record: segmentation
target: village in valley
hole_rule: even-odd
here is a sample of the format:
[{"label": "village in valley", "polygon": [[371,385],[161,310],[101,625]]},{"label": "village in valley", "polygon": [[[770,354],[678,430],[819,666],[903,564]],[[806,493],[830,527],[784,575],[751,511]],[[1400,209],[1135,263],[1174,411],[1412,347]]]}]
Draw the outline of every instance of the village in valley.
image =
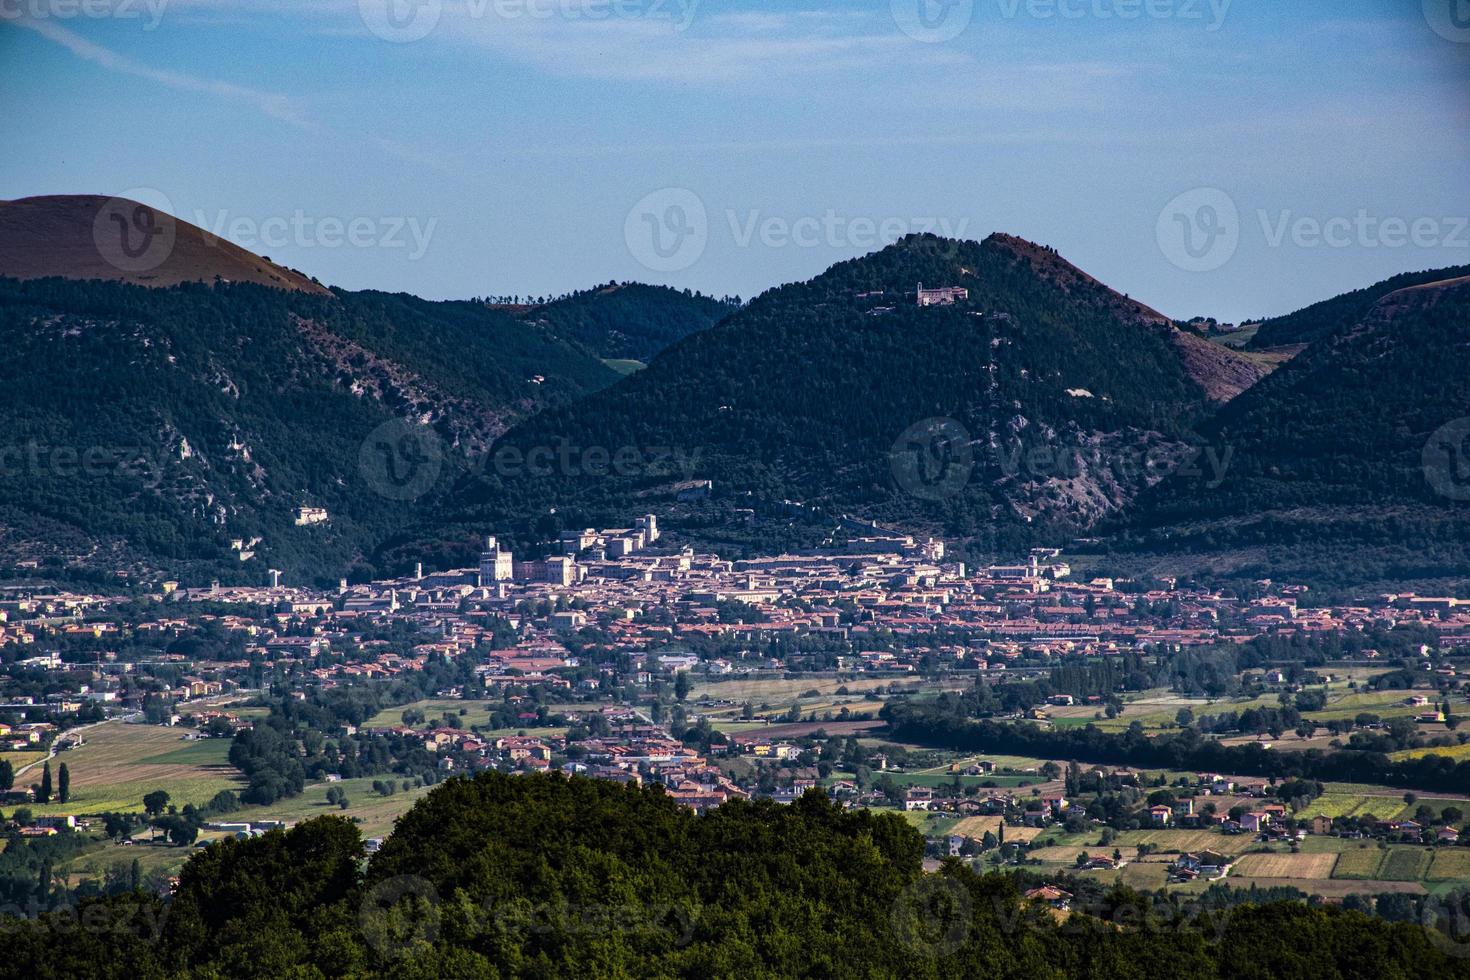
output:
[{"label": "village in valley", "polygon": [[491,769],[660,785],[673,800],[700,813],[738,799],[794,804],[807,792],[899,816],[924,832],[928,865],[952,859],[1024,873],[1031,897],[1065,909],[1077,889],[1120,882],[1141,890],[1281,889],[1396,915],[1400,902],[1470,882],[1470,846],[1460,846],[1470,804],[1461,791],[1107,761],[1113,742],[1092,758],[914,738],[893,712],[903,706],[964,703],[1008,732],[1179,739],[1271,753],[1367,749],[1392,761],[1470,758],[1462,671],[1470,654],[1470,600],[1394,593],[1356,607],[1315,606],[1306,588],[1264,581],[1238,592],[1076,575],[1058,549],[1036,549],[1014,563],[971,568],[946,556],[944,543],[869,526],[840,546],[735,561],[667,543],[654,515],[640,515],[628,527],[568,533],[547,556],[525,561],[489,536],[478,565],[320,590],[284,583],[187,587],[168,581],[146,594],[87,594],[13,585],[0,589],[0,809],[9,835],[56,842],[55,882],[83,894],[144,876],[164,891],[189,853],[223,837],[248,836],[327,812],[347,815],[376,848],[413,801],[444,780]]}]

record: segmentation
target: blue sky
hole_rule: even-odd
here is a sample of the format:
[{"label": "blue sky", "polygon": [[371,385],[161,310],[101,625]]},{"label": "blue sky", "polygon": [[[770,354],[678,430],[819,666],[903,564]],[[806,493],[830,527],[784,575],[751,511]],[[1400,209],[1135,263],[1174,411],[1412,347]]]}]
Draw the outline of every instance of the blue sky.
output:
[{"label": "blue sky", "polygon": [[132,193],[333,284],[448,298],[491,293],[548,294],[619,278],[748,296],[876,248],[901,230],[938,230],[976,239],[998,229],[1052,245],[1088,272],[1171,315],[1237,318],[1283,312],[1402,271],[1470,261],[1470,0],[881,0],[797,3],[667,0],[0,0],[0,199],[50,193]]}]

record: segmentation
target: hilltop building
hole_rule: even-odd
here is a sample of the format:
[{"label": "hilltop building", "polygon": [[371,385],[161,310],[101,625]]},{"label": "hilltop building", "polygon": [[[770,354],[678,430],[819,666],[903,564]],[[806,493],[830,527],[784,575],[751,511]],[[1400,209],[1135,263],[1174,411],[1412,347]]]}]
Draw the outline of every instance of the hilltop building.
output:
[{"label": "hilltop building", "polygon": [[917,305],[921,307],[938,306],[950,306],[960,301],[967,301],[969,297],[968,289],[964,287],[943,287],[932,289],[925,289],[921,282],[917,288]]}]

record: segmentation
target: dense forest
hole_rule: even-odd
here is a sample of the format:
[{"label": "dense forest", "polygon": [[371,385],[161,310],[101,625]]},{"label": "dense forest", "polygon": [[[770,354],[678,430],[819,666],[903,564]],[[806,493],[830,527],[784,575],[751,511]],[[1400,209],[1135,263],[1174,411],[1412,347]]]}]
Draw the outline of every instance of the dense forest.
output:
[{"label": "dense forest", "polygon": [[697,293],[638,283],[613,283],[577,292],[525,311],[520,319],[543,326],[558,338],[580,345],[601,358],[645,362],[664,349],[687,336],[710,327],[740,307],[738,299],[717,299]]},{"label": "dense forest", "polygon": [[[444,977],[734,976],[1108,978],[1446,978],[1470,976],[1457,934],[1294,901],[1241,905],[1215,894],[1186,909],[1120,888],[1081,892],[1068,916],[1024,896],[1019,878],[977,874],[951,860],[938,875],[921,871],[921,834],[896,816],[844,810],[815,793],[791,804],[733,802],[700,816],[676,804],[660,790],[575,778],[489,774],[447,781],[414,806],[379,852],[369,857],[353,824],[328,816],[249,840],[215,843],[188,861],[170,902],[139,893],[96,898],[30,922],[0,921],[6,936],[0,976],[39,978],[87,976],[148,980],[163,976]],[[1444,931],[1448,916],[1424,919]]]},{"label": "dense forest", "polygon": [[1307,344],[1331,338],[1361,322],[1384,296],[1401,289],[1470,276],[1470,265],[1397,275],[1373,285],[1313,304],[1301,310],[1286,315],[1263,320],[1250,342],[1250,347],[1257,350],[1300,344]]},{"label": "dense forest", "polygon": [[1173,476],[1143,494],[1106,544],[1114,559],[1130,553],[1182,557],[1201,568],[1233,568],[1240,576],[1320,583],[1328,587],[1439,581],[1443,586],[1464,588],[1470,566],[1470,512],[1464,463],[1465,417],[1470,404],[1470,283],[1440,288],[1421,288],[1386,299],[1360,322],[1323,339],[1233,401],[1202,427],[1204,438],[1231,456],[1221,483],[1203,493],[1196,482]]},{"label": "dense forest", "polygon": [[[531,479],[524,473],[484,472],[459,488],[445,515],[452,522],[495,526],[533,539],[549,511],[571,527],[625,519],[646,500],[666,507],[671,484],[694,479],[713,479],[716,498],[735,508],[789,500],[978,540],[982,551],[1007,551],[1036,540],[1058,540],[1089,526],[1100,512],[1116,507],[1148,483],[1152,469],[1185,452],[1208,401],[1175,349],[1172,324],[1081,274],[1047,249],[998,236],[979,244],[916,235],[880,252],[836,265],[815,279],[773,289],[709,330],[692,335],[613,388],[524,421],[499,441],[495,451],[520,460],[540,448],[631,450],[659,461],[624,472],[558,466]],[[970,296],[953,306],[919,308],[914,291],[918,284],[965,286]],[[1062,493],[1053,477],[1074,478],[1090,492]]]},{"label": "dense forest", "polygon": [[[344,292],[325,297],[248,285],[185,285],[167,289],[51,279],[22,282],[0,279],[0,332],[8,355],[0,369],[0,415],[8,434],[0,501],[12,558],[87,555],[111,568],[166,563],[174,578],[264,581],[267,566],[332,581],[404,522],[404,512],[453,480],[509,424],[540,407],[561,404],[614,381],[618,375],[583,349],[476,303],[432,303],[402,295]],[[325,507],[328,522],[296,527],[297,507]],[[242,562],[232,540],[256,556]],[[416,440],[412,457],[402,443],[406,436]]]}]

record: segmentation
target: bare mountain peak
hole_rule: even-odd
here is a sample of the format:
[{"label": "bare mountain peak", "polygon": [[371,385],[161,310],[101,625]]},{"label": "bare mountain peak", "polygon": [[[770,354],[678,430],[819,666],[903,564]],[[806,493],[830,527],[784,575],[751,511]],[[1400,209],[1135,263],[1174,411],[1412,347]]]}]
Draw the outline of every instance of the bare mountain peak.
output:
[{"label": "bare mountain peak", "polygon": [[106,280],[161,288],[187,282],[249,282],[285,290],[330,295],[329,290],[300,273],[274,263],[175,216],[135,200],[101,195],[52,195],[0,201],[0,275],[21,279],[56,277],[81,280]]}]

